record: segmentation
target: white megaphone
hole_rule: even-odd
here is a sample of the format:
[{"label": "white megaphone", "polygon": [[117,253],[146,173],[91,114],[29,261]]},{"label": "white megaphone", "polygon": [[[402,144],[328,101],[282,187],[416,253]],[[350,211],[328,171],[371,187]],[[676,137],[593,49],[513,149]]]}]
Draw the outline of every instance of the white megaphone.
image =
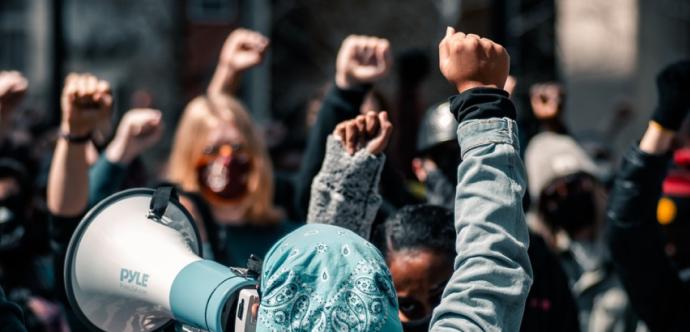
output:
[{"label": "white megaphone", "polygon": [[65,263],[65,285],[69,301],[78,317],[91,329],[105,331],[154,331],[177,321],[194,328],[211,331],[254,330],[256,323],[250,312],[252,305],[259,302],[256,290],[256,269],[250,270],[231,268],[201,258],[201,242],[193,219],[178,201],[172,187],[161,187],[155,191],[151,189],[133,189],[114,194],[100,203],[88,212],[71,238]]}]

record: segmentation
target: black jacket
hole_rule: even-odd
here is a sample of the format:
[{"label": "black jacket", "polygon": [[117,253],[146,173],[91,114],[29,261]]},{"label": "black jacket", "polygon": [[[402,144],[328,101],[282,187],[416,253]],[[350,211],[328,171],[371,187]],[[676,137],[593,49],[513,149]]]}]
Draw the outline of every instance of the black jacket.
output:
[{"label": "black jacket", "polygon": [[369,85],[356,86],[349,90],[343,90],[338,88],[334,85],[325,96],[320,109],[315,123],[311,129],[307,140],[307,144],[300,169],[294,180],[295,187],[294,206],[299,220],[306,220],[306,216],[308,208],[312,181],[321,167],[325,155],[327,138],[333,131],[338,124],[343,121],[352,119],[359,115],[359,109],[364,99],[370,88]]},{"label": "black jacket", "polygon": [[690,327],[690,292],[679,278],[677,271],[664,250],[665,242],[661,228],[656,219],[657,202],[661,195],[662,184],[669,160],[667,155],[651,155],[643,152],[636,147],[632,147],[626,154],[609,199],[609,206],[607,212],[607,239],[615,267],[628,294],[633,307],[638,315],[647,325],[651,331],[687,331]]},{"label": "black jacket", "polygon": [[[301,166],[294,179],[294,208],[297,220],[306,220],[309,203],[312,181],[321,168],[325,156],[327,138],[340,122],[353,119],[360,114],[360,108],[371,87],[370,85],[358,85],[346,90],[341,89],[333,85],[324,98],[315,123],[310,131]],[[381,191],[384,201],[376,220],[384,218],[398,208],[407,204],[421,203],[412,196],[409,191],[405,188],[401,173],[392,167],[390,163],[386,163],[382,172],[381,179],[382,186]]]},{"label": "black jacket", "polygon": [[0,287],[0,332],[15,332],[27,331],[22,322],[23,319],[22,312],[18,306],[10,302],[6,301],[4,293]]}]

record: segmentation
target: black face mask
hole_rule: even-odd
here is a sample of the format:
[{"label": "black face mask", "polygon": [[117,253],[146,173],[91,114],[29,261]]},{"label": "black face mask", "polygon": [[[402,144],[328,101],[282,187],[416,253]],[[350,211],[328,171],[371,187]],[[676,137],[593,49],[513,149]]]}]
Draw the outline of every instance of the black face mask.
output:
[{"label": "black face mask", "polygon": [[406,332],[425,332],[429,330],[430,321],[431,319],[431,315],[430,315],[425,318],[424,318],[417,320],[406,322],[402,322],[403,331]]},{"label": "black face mask", "polygon": [[25,232],[21,212],[23,204],[21,199],[16,196],[11,196],[0,201],[0,252],[14,249],[19,246]]}]

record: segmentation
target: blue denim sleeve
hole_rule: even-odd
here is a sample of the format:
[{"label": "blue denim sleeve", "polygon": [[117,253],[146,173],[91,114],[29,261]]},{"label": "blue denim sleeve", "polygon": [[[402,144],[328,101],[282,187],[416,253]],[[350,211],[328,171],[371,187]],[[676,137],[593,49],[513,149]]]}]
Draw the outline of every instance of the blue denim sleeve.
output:
[{"label": "blue denim sleeve", "polygon": [[519,153],[516,122],[505,117],[479,120],[466,120],[458,126],[458,137],[463,161],[459,165],[455,204],[456,254],[454,272],[443,293],[441,302],[434,311],[430,330],[437,331],[519,331],[527,296],[532,282],[532,270],[528,254],[529,237],[522,204],[526,186],[526,175]]}]

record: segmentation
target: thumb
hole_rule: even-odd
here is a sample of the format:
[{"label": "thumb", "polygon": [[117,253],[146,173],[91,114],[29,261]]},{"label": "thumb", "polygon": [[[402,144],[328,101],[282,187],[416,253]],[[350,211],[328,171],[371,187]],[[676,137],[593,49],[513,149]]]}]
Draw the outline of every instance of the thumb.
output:
[{"label": "thumb", "polygon": [[445,38],[447,38],[455,34],[456,32],[454,28],[449,26],[448,26],[446,30],[446,33]]},{"label": "thumb", "polygon": [[393,128],[392,124],[388,119],[388,115],[385,111],[379,113],[379,131],[375,138],[370,141],[368,149],[370,153],[375,154],[381,153],[387,147]]}]

